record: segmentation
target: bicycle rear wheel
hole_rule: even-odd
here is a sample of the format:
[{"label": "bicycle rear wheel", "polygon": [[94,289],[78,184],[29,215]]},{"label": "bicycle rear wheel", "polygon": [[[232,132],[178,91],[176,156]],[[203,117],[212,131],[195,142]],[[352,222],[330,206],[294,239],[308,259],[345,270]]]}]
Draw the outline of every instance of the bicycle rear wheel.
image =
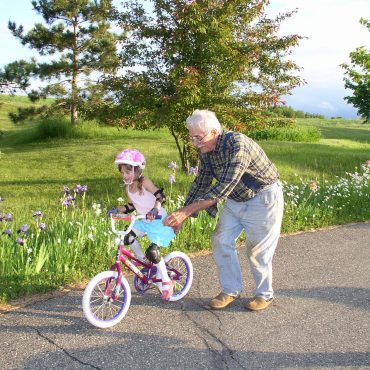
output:
[{"label": "bicycle rear wheel", "polygon": [[165,256],[164,259],[167,267],[167,271],[169,276],[174,284],[173,294],[169,301],[177,301],[184,297],[189,291],[191,287],[193,279],[193,268],[192,263],[190,259],[184,252],[174,251]]},{"label": "bicycle rear wheel", "polygon": [[120,285],[117,285],[117,281],[118,271],[104,271],[95,276],[88,284],[84,292],[82,301],[83,311],[86,318],[92,325],[101,328],[106,328],[114,326],[123,319],[129,308],[131,300],[131,290],[129,285],[127,279],[123,277]]}]

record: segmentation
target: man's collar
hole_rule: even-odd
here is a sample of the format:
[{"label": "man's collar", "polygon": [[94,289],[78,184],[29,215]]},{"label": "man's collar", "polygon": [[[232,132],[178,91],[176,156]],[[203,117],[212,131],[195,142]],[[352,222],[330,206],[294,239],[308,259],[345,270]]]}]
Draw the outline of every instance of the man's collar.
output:
[{"label": "man's collar", "polygon": [[225,131],[223,130],[222,129],[217,138],[217,140],[216,145],[214,151],[212,152],[219,152],[221,149],[222,143],[224,139],[225,135]]}]

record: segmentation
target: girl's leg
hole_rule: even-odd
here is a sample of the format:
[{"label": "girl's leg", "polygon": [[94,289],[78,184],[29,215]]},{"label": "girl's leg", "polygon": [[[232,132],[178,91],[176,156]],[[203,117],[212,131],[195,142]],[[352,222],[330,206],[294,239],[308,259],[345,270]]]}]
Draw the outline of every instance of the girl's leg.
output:
[{"label": "girl's leg", "polygon": [[166,266],[163,257],[161,257],[161,259],[159,263],[155,265],[157,269],[157,277],[161,278],[162,280],[162,296],[161,296],[163,300],[169,300],[172,295],[173,291],[173,285],[171,280],[168,275]]},{"label": "girl's leg", "polygon": [[130,246],[131,249],[135,255],[137,257],[144,260],[145,256],[144,252],[143,252],[139,242],[135,239],[131,245]]},{"label": "girl's leg", "polygon": [[[135,255],[137,257],[144,260],[145,256],[144,252],[143,252],[139,242],[138,242],[135,237],[131,243],[130,246],[131,249]],[[137,229],[133,229],[132,231],[136,234],[136,237],[142,237],[146,234],[145,233]]]}]

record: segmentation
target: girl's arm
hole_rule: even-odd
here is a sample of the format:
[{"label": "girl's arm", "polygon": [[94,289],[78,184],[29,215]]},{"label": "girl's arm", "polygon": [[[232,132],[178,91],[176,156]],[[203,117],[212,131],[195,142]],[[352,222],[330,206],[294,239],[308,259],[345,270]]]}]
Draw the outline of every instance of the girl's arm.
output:
[{"label": "girl's arm", "polygon": [[156,196],[156,200],[153,209],[147,214],[147,218],[151,220],[155,219],[155,217],[158,213],[159,208],[160,208],[165,201],[165,197],[162,189],[158,189],[149,178],[144,178],[143,182],[143,186],[146,190],[150,192]]},{"label": "girl's arm", "polygon": [[135,209],[135,207],[132,202],[129,196],[128,197],[128,203],[122,206],[118,206],[117,208],[119,213],[125,213],[125,214],[133,212]]}]

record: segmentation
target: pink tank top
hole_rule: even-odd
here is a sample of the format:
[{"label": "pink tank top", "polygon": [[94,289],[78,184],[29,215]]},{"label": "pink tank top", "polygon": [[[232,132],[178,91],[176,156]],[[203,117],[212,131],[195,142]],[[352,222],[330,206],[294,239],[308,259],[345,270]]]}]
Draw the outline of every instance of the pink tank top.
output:
[{"label": "pink tank top", "polygon": [[[146,215],[154,206],[156,201],[156,197],[150,192],[143,188],[141,193],[138,191],[133,193],[129,191],[129,187],[127,185],[127,193],[129,196],[139,215]],[[164,216],[165,216],[166,212],[164,208],[162,206],[159,210],[159,215]]]}]

